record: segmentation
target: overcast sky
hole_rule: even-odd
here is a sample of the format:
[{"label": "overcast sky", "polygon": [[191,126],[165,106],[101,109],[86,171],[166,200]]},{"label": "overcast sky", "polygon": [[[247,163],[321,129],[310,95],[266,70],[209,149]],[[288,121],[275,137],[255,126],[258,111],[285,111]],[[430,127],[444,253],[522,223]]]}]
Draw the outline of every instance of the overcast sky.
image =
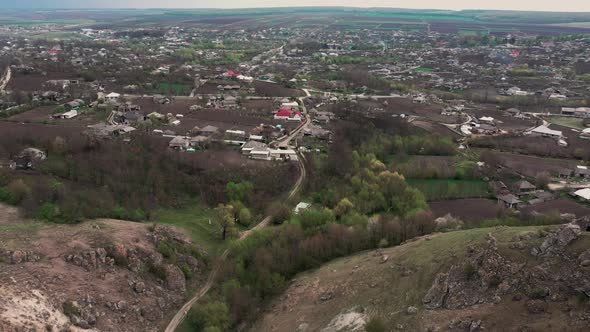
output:
[{"label": "overcast sky", "polygon": [[224,1],[202,0],[0,0],[0,8],[230,8],[263,7],[318,6],[337,6],[370,7],[410,8],[423,9],[484,9],[558,11],[581,11],[590,12],[590,0],[562,0],[558,1],[552,0],[228,0]]}]

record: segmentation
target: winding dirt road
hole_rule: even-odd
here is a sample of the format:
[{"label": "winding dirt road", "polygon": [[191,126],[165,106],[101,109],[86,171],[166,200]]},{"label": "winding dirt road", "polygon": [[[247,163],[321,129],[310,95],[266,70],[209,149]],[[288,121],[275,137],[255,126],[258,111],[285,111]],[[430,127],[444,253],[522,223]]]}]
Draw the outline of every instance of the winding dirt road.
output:
[{"label": "winding dirt road", "polygon": [[[227,258],[229,254],[229,249],[226,249],[216,262],[208,277],[206,282],[200,290],[187,302],[179,310],[172,319],[166,328],[164,332],[174,332],[186,317],[192,306],[198,301],[210,290],[214,283],[221,268],[223,263]],[[305,164],[303,155],[299,155],[298,163],[300,170],[300,174],[289,194],[288,198],[292,198],[300,189],[306,176]],[[268,215],[257,225],[251,229],[243,232],[240,235],[238,241],[242,241],[253,233],[254,231],[262,229],[268,226],[271,222],[273,217],[272,215]],[[296,136],[297,133],[290,135],[288,140]]]}]

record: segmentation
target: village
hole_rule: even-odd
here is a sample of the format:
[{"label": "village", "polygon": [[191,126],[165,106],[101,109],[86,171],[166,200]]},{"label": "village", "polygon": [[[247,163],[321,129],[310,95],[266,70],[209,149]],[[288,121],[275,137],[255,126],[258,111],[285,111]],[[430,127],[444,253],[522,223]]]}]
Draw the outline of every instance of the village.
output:
[{"label": "village", "polygon": [[[582,232],[590,229],[590,28],[576,25],[485,23],[455,17],[420,21],[404,13],[376,15],[372,12],[298,11],[272,14],[165,12],[147,10],[131,20],[126,12],[97,11],[72,24],[53,18],[38,24],[0,24],[0,207],[26,221],[48,234],[38,247],[59,249],[52,267],[76,272],[76,295],[52,279],[52,293],[59,294],[67,321],[78,327],[120,331],[146,326],[146,331],[172,330],[196,314],[188,309],[199,300],[229,302],[233,327],[248,326],[252,308],[268,302],[273,287],[283,291],[293,274],[287,267],[255,274],[266,281],[251,286],[241,273],[272,261],[276,253],[312,253],[316,260],[281,255],[300,270],[319,268],[326,260],[377,248],[378,265],[392,263],[382,249],[416,240],[430,242],[429,234],[503,226],[543,226],[579,222]],[[30,251],[0,251],[0,262],[45,263],[34,246]],[[10,242],[12,227],[4,234],[0,215],[0,249],[31,241],[23,235]],[[96,272],[102,290],[84,283],[84,275]],[[123,290],[126,299],[106,290],[111,281]],[[48,240],[51,236],[74,237],[83,234],[80,241]],[[392,265],[405,278],[417,271]],[[97,301],[109,313],[108,321],[97,312]],[[332,293],[326,292],[317,303],[330,303]],[[271,247],[256,252],[255,240]],[[35,15],[67,15],[61,12]],[[39,268],[33,273],[44,278]]]}]

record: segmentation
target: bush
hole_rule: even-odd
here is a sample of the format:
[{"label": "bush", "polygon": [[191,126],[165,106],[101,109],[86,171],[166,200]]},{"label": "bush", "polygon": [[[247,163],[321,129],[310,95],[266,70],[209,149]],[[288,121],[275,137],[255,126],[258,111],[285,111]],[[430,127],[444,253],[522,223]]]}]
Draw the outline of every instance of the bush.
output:
[{"label": "bush", "polygon": [[0,201],[2,202],[11,204],[12,200],[12,197],[9,191],[6,187],[0,187]]},{"label": "bush", "polygon": [[39,209],[38,216],[41,219],[48,221],[54,221],[57,216],[59,215],[59,210],[58,208],[55,204],[47,202],[43,203]]},{"label": "bush", "polygon": [[465,277],[467,280],[471,280],[475,278],[478,273],[478,271],[477,267],[470,263],[469,263],[465,265],[464,269],[464,273]]},{"label": "bush", "polygon": [[190,319],[197,330],[218,331],[223,331],[227,329],[230,323],[229,310],[225,303],[219,301],[215,301],[191,308]]},{"label": "bush", "polygon": [[157,248],[158,252],[164,256],[166,258],[171,259],[175,257],[176,253],[175,249],[171,244],[166,241],[161,241],[158,246]]},{"label": "bush", "polygon": [[15,205],[20,203],[31,191],[29,186],[21,179],[16,179],[18,180],[14,180],[8,184],[7,189],[10,195],[10,203]]},{"label": "bush", "polygon": [[74,316],[78,316],[80,315],[80,311],[78,307],[71,301],[65,301],[62,306],[64,314],[69,317]]},{"label": "bush", "polygon": [[159,264],[148,263],[148,272],[149,272],[155,276],[157,278],[162,280],[166,280],[166,273],[165,269],[163,265]]},{"label": "bush", "polygon": [[241,225],[245,226],[249,226],[251,224],[252,220],[252,216],[250,210],[244,207],[239,210],[238,217],[238,221]]},{"label": "bush", "polygon": [[184,275],[185,279],[192,279],[194,276],[194,274],[190,267],[186,264],[182,264],[180,267],[181,270]]},{"label": "bush", "polygon": [[386,332],[387,330],[385,326],[385,325],[381,319],[374,317],[369,320],[365,326],[365,331],[368,332]]},{"label": "bush", "polygon": [[286,204],[280,203],[276,203],[272,205],[270,209],[270,213],[273,217],[273,223],[277,224],[281,224],[286,221],[290,219],[291,215],[291,210]]}]

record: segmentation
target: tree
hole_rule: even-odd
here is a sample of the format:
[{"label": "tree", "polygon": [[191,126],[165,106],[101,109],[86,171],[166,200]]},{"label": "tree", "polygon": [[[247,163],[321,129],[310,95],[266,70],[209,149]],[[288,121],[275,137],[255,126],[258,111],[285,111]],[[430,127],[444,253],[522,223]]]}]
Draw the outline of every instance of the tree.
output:
[{"label": "tree", "polygon": [[246,202],[250,196],[253,190],[253,183],[246,181],[238,183],[232,182],[227,183],[226,188],[226,194],[230,202],[231,201],[235,201]]},{"label": "tree", "polygon": [[245,226],[249,226],[251,224],[252,220],[252,216],[250,210],[247,208],[244,207],[240,209],[238,213],[238,221],[241,225]]},{"label": "tree", "polygon": [[234,207],[231,205],[227,205],[219,204],[216,209],[216,217],[218,221],[222,228],[222,238],[224,241],[227,237],[232,235],[235,231],[235,220]]},{"label": "tree", "polygon": [[337,218],[339,219],[350,212],[354,207],[353,203],[347,198],[345,197],[340,200],[334,209],[334,213]]},{"label": "tree", "polygon": [[197,307],[191,310],[191,319],[193,323],[199,330],[206,331],[226,331],[230,324],[229,313],[229,309],[225,303],[218,301],[214,301]]},{"label": "tree", "polygon": [[551,176],[548,172],[544,171],[544,172],[537,173],[535,177],[535,183],[538,188],[546,189],[551,180]]},{"label": "tree", "polygon": [[290,219],[291,215],[291,209],[286,204],[282,203],[274,203],[270,208],[270,213],[273,217],[273,223],[278,224],[280,224]]}]

